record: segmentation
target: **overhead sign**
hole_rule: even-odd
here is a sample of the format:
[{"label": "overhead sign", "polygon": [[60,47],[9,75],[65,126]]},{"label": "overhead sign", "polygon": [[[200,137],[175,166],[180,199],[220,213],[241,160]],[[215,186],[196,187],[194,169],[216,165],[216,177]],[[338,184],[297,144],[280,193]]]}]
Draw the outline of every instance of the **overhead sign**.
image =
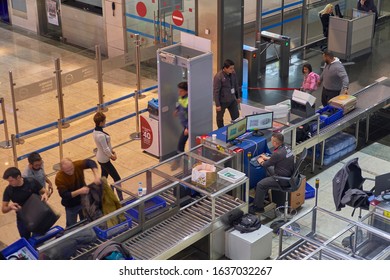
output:
[{"label": "overhead sign", "polygon": [[175,10],[172,14],[172,21],[173,21],[175,25],[180,26],[184,23],[184,17],[180,10]]}]

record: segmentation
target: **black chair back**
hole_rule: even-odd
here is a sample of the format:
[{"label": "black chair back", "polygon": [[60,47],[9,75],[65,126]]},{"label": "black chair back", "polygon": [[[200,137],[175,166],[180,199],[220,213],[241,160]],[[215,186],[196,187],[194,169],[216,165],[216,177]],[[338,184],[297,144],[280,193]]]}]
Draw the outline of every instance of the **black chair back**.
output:
[{"label": "black chair back", "polygon": [[277,179],[280,181],[288,181],[289,185],[288,186],[284,186],[282,187],[282,191],[289,192],[293,192],[297,190],[300,186],[304,177],[300,172],[300,168],[308,153],[306,148],[304,148],[298,160],[295,165],[293,175],[290,177],[279,177],[275,176],[273,177]]},{"label": "black chair back", "polygon": [[336,16],[340,17],[338,18],[343,18],[343,16],[341,12],[339,4],[336,4],[335,7],[335,12]]}]

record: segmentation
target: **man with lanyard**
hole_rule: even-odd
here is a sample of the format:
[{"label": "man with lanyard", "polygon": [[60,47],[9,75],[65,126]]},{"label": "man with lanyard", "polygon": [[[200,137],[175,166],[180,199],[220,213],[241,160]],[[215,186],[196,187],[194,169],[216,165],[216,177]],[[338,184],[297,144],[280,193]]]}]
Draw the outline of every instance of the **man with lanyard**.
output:
[{"label": "man with lanyard", "polygon": [[293,175],[294,169],[294,157],[291,148],[284,144],[284,138],[283,134],[279,133],[273,133],[271,139],[272,146],[274,147],[274,151],[271,156],[269,156],[262,154],[258,159],[259,164],[266,169],[269,176],[259,181],[256,187],[256,191],[255,198],[253,204],[249,209],[249,213],[253,214],[260,213],[264,212],[264,204],[265,196],[269,189],[276,190],[282,190],[282,186],[288,186],[289,182],[279,181],[273,178],[272,176],[276,176],[289,177]]},{"label": "man with lanyard", "polygon": [[216,120],[218,128],[224,127],[224,122],[223,118],[226,109],[228,109],[232,120],[236,120],[239,116],[239,112],[238,105],[240,102],[240,90],[235,72],[234,71],[234,61],[227,59],[224,63],[223,68],[215,75],[213,83],[213,93],[216,109]]}]

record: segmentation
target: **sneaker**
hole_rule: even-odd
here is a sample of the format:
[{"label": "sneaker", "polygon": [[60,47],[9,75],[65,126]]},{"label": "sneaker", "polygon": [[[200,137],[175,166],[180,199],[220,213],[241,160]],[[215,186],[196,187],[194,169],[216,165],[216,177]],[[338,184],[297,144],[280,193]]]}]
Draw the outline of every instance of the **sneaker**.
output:
[{"label": "sneaker", "polygon": [[256,205],[252,205],[252,207],[251,205],[248,212],[251,214],[255,215],[259,213],[264,213],[264,208],[260,208],[255,206]]}]

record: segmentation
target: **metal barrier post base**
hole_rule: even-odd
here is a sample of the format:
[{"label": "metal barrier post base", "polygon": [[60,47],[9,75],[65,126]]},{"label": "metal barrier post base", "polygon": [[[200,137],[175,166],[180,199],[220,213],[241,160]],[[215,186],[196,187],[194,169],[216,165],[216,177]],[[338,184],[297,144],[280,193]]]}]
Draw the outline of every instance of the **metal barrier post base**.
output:
[{"label": "metal barrier post base", "polygon": [[1,142],[0,143],[0,148],[7,149],[12,148],[12,145],[10,141],[3,141]]},{"label": "metal barrier post base", "polygon": [[[138,94],[138,99],[144,99],[146,96],[141,93],[137,93],[137,91],[135,94]],[[134,99],[135,97],[135,96],[134,94]]]},{"label": "metal barrier post base", "polygon": [[101,104],[97,104],[97,112],[107,112],[109,110],[108,107],[105,106]]},{"label": "metal barrier post base", "polygon": [[[64,128],[62,129],[70,127],[70,123],[63,122],[61,126],[61,128]],[[57,128],[59,127],[57,126],[56,126]]]},{"label": "metal barrier post base", "polygon": [[130,135],[130,139],[135,140],[141,140],[140,133],[135,132],[131,134]]}]

